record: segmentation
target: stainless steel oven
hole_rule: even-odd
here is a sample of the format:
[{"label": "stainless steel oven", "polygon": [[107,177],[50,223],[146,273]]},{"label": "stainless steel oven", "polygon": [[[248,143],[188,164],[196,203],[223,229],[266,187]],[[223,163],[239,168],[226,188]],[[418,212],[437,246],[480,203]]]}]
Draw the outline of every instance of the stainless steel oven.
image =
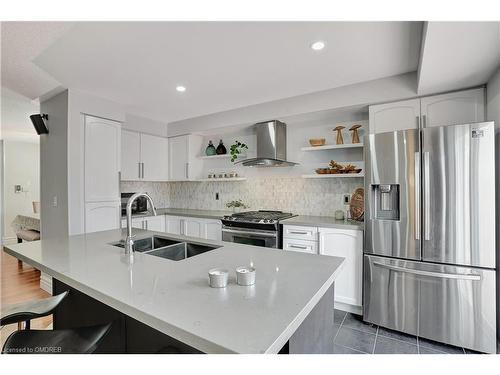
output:
[{"label": "stainless steel oven", "polygon": [[264,230],[241,228],[229,227],[224,225],[222,228],[222,241],[232,242],[257,246],[273,248],[278,248],[279,240],[279,232],[271,230]]},{"label": "stainless steel oven", "polygon": [[249,211],[226,216],[222,220],[222,237],[223,241],[273,248],[281,248],[281,229],[280,220],[294,216],[290,213],[286,213],[279,211],[262,211]]}]

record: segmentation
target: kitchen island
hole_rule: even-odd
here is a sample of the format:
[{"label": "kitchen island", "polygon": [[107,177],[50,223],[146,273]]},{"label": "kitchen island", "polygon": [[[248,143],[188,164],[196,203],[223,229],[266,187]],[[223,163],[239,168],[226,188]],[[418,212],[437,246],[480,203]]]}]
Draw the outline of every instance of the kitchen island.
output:
[{"label": "kitchen island", "polygon": [[[124,352],[237,353],[331,353],[333,349],[333,312],[334,282],[342,266],[343,258],[312,255],[232,243],[212,241],[134,229],[137,239],[155,235],[175,240],[214,246],[216,249],[179,261],[174,261],[143,253],[135,253],[131,263],[122,248],[111,245],[125,236],[121,229],[5,246],[4,251],[54,277],[54,293],[70,290],[70,295],[54,313],[54,329],[102,323],[113,321],[113,328],[101,347],[102,352],[120,353]],[[227,268],[230,274],[228,287],[219,289],[209,287],[207,271],[215,267]],[[256,283],[252,286],[236,285],[234,269],[242,265],[251,265],[256,268]]]}]

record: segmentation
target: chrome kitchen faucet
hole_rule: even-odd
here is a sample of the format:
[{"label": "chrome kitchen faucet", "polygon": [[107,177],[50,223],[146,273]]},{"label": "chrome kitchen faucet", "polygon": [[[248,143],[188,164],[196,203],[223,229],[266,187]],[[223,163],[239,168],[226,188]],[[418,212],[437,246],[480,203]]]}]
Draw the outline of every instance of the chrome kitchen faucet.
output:
[{"label": "chrome kitchen faucet", "polygon": [[137,198],[141,197],[145,197],[149,202],[151,206],[152,212],[156,217],[157,213],[153,202],[152,198],[146,193],[134,193],[129,199],[126,206],[127,235],[124,246],[125,254],[133,254],[133,246],[134,244],[132,232],[132,207],[133,203]]}]

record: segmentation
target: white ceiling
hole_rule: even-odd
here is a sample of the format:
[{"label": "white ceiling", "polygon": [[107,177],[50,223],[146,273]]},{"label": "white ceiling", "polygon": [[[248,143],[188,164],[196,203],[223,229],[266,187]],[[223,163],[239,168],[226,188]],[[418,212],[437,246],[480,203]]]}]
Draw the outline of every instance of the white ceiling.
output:
[{"label": "white ceiling", "polygon": [[[93,22],[78,23],[42,51],[31,51],[29,58],[64,87],[75,88],[137,109],[140,114],[168,122],[308,93],[409,72],[417,69],[420,47],[422,22],[180,22]],[[11,55],[14,49],[37,49],[38,43],[23,44],[24,35],[7,32],[7,50],[1,52]],[[9,77],[7,85],[17,91],[18,85],[12,78],[16,72],[12,65],[1,72]],[[23,91],[33,97],[43,95],[47,85],[34,86],[31,91],[23,87]],[[315,52],[308,47],[315,40],[324,40],[327,44],[323,51]],[[174,90],[178,83],[187,86],[187,92],[180,94]],[[51,35],[57,34],[53,28],[47,27]]]},{"label": "white ceiling", "polygon": [[486,83],[492,74],[500,64],[500,22],[430,22],[426,25],[425,36],[422,50],[421,63],[419,69],[418,91],[420,95],[470,87]]},{"label": "white ceiling", "polygon": [[53,90],[59,86],[59,82],[37,66],[31,61],[58,38],[71,28],[72,23],[66,22],[1,22],[1,71],[2,85],[11,89],[29,98],[34,99],[44,94]]}]

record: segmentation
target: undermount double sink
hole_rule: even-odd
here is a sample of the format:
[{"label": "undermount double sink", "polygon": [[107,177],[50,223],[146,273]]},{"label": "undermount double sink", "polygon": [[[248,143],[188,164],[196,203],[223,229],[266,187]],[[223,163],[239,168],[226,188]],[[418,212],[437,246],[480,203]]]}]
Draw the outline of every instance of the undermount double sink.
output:
[{"label": "undermount double sink", "polygon": [[[133,247],[134,251],[167,259],[177,261],[185,259],[213,250],[218,248],[218,246],[214,246],[196,243],[184,242],[160,236],[153,236],[135,240]],[[124,248],[124,240],[117,242],[111,243],[111,245]]]}]

